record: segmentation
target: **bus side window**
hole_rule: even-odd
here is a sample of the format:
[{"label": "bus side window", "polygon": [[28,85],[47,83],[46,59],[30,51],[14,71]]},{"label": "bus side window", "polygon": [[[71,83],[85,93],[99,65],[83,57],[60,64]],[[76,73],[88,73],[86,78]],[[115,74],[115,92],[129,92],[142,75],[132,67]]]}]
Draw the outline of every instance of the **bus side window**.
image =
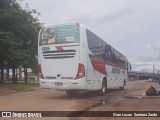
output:
[{"label": "bus side window", "polygon": [[104,59],[109,61],[112,62],[112,55],[111,46],[110,45],[106,45],[105,48],[105,54]]},{"label": "bus side window", "polygon": [[117,63],[117,61],[114,49],[112,47],[112,57],[113,63]]}]

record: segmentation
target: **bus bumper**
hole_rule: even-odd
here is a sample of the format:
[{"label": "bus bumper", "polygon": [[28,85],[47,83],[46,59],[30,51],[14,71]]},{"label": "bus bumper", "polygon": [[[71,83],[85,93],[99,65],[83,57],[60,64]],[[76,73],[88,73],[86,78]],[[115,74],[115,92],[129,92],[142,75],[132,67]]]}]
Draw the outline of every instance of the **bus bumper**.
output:
[{"label": "bus bumper", "polygon": [[40,87],[42,88],[46,88],[58,90],[85,90],[86,86],[86,79],[82,78],[84,79],[74,80],[65,80],[61,81],[57,80],[48,80],[44,79],[46,80],[40,79]]}]

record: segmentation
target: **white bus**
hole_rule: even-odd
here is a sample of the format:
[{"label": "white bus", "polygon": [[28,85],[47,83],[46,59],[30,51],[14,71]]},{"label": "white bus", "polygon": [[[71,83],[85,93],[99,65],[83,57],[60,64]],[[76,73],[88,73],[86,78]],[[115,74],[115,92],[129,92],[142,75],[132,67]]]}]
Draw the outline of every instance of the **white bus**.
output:
[{"label": "white bus", "polygon": [[96,90],[103,94],[106,92],[106,89],[113,88],[123,88],[126,84],[128,77],[127,70],[129,65],[126,57],[100,38],[84,25],[79,23],[69,24],[56,25],[44,28],[40,30],[38,44],[38,64],[39,62],[38,69],[39,73],[40,85],[43,88],[48,88],[58,90],[65,90],[67,94],[71,95],[76,94],[80,91],[87,90],[91,91]]}]

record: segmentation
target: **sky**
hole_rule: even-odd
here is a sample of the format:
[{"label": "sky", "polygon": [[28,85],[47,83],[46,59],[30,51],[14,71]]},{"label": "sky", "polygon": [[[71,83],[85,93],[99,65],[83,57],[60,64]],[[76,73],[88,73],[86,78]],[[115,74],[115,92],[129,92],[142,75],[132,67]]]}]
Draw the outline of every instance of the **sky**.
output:
[{"label": "sky", "polygon": [[[160,10],[160,0],[24,0],[22,4],[28,3],[30,9],[34,9],[38,11],[41,15],[38,17],[41,23],[45,23],[44,26],[66,23],[74,23],[79,22],[84,24],[88,26],[95,33],[104,40],[112,46],[122,53],[127,56],[128,59],[132,65],[132,70],[145,71],[153,71],[153,63],[155,67],[155,71],[160,69]],[[150,46],[150,48],[147,47],[148,43]]]}]

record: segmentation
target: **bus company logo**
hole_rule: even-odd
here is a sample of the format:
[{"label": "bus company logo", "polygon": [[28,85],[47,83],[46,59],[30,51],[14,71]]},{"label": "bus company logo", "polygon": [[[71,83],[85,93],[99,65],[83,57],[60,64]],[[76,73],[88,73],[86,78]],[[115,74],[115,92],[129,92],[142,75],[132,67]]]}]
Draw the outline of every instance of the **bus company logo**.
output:
[{"label": "bus company logo", "polygon": [[12,117],[11,114],[12,116],[11,112],[2,112],[2,117]]}]

